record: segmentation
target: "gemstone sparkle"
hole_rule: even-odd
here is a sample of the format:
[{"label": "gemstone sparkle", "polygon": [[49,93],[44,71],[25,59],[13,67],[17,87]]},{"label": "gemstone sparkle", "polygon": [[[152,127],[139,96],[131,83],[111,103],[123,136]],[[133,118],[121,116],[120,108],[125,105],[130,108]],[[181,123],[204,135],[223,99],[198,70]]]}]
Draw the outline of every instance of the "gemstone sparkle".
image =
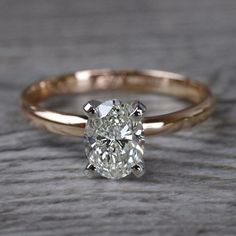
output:
[{"label": "gemstone sparkle", "polygon": [[132,168],[139,163],[143,163],[144,139],[144,134],[141,115],[135,115],[135,111],[136,107],[129,103],[124,103],[115,99],[113,100],[109,100],[99,104],[93,108],[93,114],[89,116],[85,129],[86,147],[85,151],[90,163],[95,167],[97,173],[107,178],[118,179],[127,176],[132,172]]}]

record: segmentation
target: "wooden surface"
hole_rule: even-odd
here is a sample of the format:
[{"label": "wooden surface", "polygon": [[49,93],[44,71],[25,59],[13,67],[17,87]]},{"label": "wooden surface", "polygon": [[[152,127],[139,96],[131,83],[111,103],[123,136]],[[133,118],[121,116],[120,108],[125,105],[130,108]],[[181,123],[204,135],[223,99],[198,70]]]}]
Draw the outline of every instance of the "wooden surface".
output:
[{"label": "wooden surface", "polygon": [[[0,235],[6,236],[85,235],[138,235],[153,236],[236,235],[236,95],[236,0],[187,0],[171,1],[147,0],[143,1],[133,0],[119,1],[113,0],[87,1],[57,0],[42,1],[30,0],[0,0]],[[166,136],[147,138],[145,158],[147,167],[147,174],[141,179],[129,178],[118,181],[110,181],[106,179],[88,179],[81,173],[87,161],[84,156],[82,139],[75,139],[46,133],[29,126],[21,116],[18,105],[20,91],[28,84],[42,77],[81,69],[104,68],[151,68],[186,73],[210,85],[217,99],[216,112],[209,121],[193,129]],[[151,113],[177,108],[176,102],[153,96],[140,96],[139,99],[145,101]],[[77,109],[87,98],[93,98],[92,93],[71,103]],[[98,94],[102,99],[110,95]]]}]

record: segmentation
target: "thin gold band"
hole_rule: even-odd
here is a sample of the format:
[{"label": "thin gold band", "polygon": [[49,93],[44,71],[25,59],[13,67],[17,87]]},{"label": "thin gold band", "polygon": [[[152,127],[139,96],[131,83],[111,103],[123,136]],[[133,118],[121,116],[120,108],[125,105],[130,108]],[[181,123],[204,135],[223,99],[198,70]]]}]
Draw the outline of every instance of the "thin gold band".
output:
[{"label": "thin gold band", "polygon": [[193,103],[192,105],[180,111],[162,115],[149,117],[144,117],[143,122],[145,135],[150,135],[173,132],[186,127],[190,127],[208,118],[213,109],[213,98],[209,89],[204,85],[198,82],[189,79],[185,76],[167,72],[151,70],[143,70],[139,71],[133,70],[109,70],[105,69],[101,70],[81,71],[76,73],[59,76],[48,80],[44,80],[31,85],[24,90],[22,94],[22,109],[31,122],[35,125],[41,127],[58,134],[76,136],[83,136],[84,130],[87,120],[86,115],[76,114],[69,114],[47,109],[40,107],[40,103],[53,96],[65,94],[78,93],[82,93],[99,90],[117,90],[134,91],[158,93],[183,98]]}]

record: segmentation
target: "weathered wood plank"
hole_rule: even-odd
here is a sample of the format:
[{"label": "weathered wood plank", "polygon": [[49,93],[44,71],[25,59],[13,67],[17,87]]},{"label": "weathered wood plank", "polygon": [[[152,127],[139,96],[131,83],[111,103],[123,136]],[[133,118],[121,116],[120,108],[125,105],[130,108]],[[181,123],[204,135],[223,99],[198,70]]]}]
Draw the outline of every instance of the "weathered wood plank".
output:
[{"label": "weathered wood plank", "polygon": [[[236,31],[236,2],[232,0],[223,1],[219,0],[141,1],[134,0],[122,1],[103,0],[99,1],[52,0],[48,1],[24,0],[0,0],[0,166],[0,235],[22,235],[26,236],[61,235],[185,235],[236,235],[236,107],[236,79],[236,49],[235,45]],[[140,179],[130,178],[119,181],[109,181],[105,179],[88,179],[81,173],[86,163],[84,156],[82,139],[62,137],[40,131],[28,126],[21,116],[18,105],[20,90],[31,82],[44,76],[82,69],[103,67],[122,68],[152,68],[187,73],[210,85],[217,98],[216,112],[209,121],[193,129],[166,136],[148,138],[146,148],[147,175]],[[150,113],[169,111],[183,105],[164,98],[139,95],[150,109]],[[91,94],[69,103],[71,108],[76,108],[90,98]],[[96,94],[100,98],[106,98],[112,95]],[[155,107],[157,98],[159,106]]]}]

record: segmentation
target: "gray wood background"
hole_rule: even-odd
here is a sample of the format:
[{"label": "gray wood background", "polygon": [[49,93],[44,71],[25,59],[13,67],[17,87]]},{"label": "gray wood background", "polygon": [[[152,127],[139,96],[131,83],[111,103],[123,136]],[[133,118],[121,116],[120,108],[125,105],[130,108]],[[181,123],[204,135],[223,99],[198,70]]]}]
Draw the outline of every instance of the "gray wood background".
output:
[{"label": "gray wood background", "polygon": [[[156,235],[167,236],[218,235],[223,236],[236,235],[236,94],[236,0],[164,0],[127,1],[105,0],[94,1],[62,0],[38,1],[34,0],[0,0],[0,235],[6,236],[85,235]],[[146,68],[159,69],[189,74],[211,86],[217,100],[216,111],[211,119],[198,127],[171,135],[147,138],[145,158],[147,167],[147,174],[141,179],[129,178],[118,181],[112,181],[105,179],[88,179],[81,173],[87,161],[84,155],[82,139],[62,137],[41,131],[29,126],[22,117],[18,106],[20,91],[31,82],[46,76],[83,69],[104,68]],[[153,113],[178,108],[176,102],[163,98],[139,95],[139,99],[143,100]],[[77,109],[83,101],[94,96],[90,94],[66,103]],[[98,94],[102,99],[110,95]]]}]

